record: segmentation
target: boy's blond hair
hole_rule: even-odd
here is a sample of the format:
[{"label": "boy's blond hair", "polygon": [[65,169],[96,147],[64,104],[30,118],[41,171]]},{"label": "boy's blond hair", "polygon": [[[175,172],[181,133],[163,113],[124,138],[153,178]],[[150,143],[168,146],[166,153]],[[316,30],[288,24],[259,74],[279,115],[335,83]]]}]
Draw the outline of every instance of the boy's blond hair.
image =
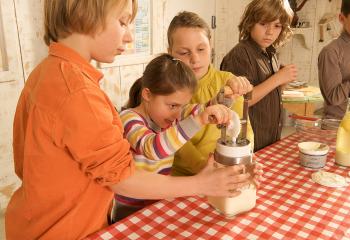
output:
[{"label": "boy's blond hair", "polygon": [[[45,31],[44,40],[47,45],[49,45],[51,41],[56,42],[60,39],[64,38],[75,32],[78,33],[90,35],[94,35],[99,28],[104,26],[107,15],[112,8],[118,7],[121,13],[127,5],[127,0],[45,0],[44,5],[44,23]],[[133,7],[132,20],[135,16],[137,11],[137,0],[132,0]]]},{"label": "boy's blond hair", "polygon": [[208,24],[201,18],[196,13],[185,11],[181,12],[179,12],[172,20],[168,28],[167,35],[168,41],[168,45],[171,50],[173,43],[172,35],[175,32],[177,28],[199,28],[204,30],[209,40],[211,39],[211,33]]},{"label": "boy's blond hair", "polygon": [[280,35],[273,44],[274,47],[277,47],[283,44],[292,34],[290,27],[291,19],[292,21],[293,12],[289,5],[288,0],[254,0],[249,3],[245,10],[240,23],[238,27],[239,29],[239,40],[245,40],[249,38],[251,31],[256,23],[268,23],[279,19],[282,25],[282,29]]}]

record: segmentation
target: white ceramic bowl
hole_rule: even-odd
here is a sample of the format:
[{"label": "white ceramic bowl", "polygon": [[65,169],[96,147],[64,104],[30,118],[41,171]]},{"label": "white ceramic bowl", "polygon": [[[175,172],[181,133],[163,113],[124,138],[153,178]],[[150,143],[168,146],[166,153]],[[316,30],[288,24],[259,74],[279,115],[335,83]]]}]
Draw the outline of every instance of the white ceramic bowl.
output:
[{"label": "white ceramic bowl", "polygon": [[329,150],[329,146],[323,143],[317,142],[302,142],[298,144],[298,145],[300,152],[310,155],[323,155],[327,154]]},{"label": "white ceramic bowl", "polygon": [[322,168],[326,165],[327,154],[329,150],[329,146],[325,144],[317,142],[302,142],[298,144],[299,149],[300,163],[303,166],[310,168],[317,169]]}]

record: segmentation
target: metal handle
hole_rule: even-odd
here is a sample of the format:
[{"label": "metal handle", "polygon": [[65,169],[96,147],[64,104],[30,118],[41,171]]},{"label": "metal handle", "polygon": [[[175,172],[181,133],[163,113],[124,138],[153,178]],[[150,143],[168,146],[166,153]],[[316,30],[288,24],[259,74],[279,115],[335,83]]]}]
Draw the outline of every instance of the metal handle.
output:
[{"label": "metal handle", "polygon": [[214,157],[215,161],[219,163],[227,166],[231,166],[235,165],[240,164],[248,165],[253,163],[253,160],[252,155],[250,155],[239,157],[231,157],[225,156],[215,151],[214,153]]},{"label": "metal handle", "polygon": [[242,97],[244,97],[243,110],[243,117],[241,122],[242,126],[241,131],[241,139],[240,137],[239,142],[244,142],[246,141],[247,131],[248,114],[249,102],[252,98],[252,92],[249,92]]}]

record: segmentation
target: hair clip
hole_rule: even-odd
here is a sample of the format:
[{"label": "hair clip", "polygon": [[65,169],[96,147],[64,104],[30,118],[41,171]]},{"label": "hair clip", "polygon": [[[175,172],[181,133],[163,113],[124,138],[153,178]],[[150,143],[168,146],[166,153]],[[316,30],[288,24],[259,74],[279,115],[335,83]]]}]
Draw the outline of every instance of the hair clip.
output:
[{"label": "hair clip", "polygon": [[174,58],[170,59],[176,64],[174,65],[178,65],[178,64],[180,60],[180,59],[172,57]]}]

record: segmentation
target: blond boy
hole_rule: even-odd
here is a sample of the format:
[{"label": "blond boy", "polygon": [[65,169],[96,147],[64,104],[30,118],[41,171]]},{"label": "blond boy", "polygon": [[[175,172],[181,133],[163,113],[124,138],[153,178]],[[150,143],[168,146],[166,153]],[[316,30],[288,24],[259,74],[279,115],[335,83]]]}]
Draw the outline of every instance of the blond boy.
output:
[{"label": "blond boy", "polygon": [[12,197],[7,209],[5,219],[6,236],[7,240],[18,239],[80,239],[108,225],[107,219],[114,193],[135,198],[157,199],[201,194],[220,196],[233,196],[239,194],[235,189],[247,184],[248,175],[238,174],[242,167],[233,167],[214,172],[211,164],[197,176],[177,178],[139,171],[135,171],[129,143],[123,137],[123,128],[117,112],[105,93],[99,87],[99,81],[104,76],[90,64],[91,60],[109,63],[113,61],[115,55],[122,54],[125,44],[133,41],[128,26],[136,12],[136,1],[128,0],[46,0],[44,5],[45,13],[45,40],[49,47],[49,55],[34,69],[26,83],[18,103],[15,116],[13,141],[15,170],[22,183]]}]

